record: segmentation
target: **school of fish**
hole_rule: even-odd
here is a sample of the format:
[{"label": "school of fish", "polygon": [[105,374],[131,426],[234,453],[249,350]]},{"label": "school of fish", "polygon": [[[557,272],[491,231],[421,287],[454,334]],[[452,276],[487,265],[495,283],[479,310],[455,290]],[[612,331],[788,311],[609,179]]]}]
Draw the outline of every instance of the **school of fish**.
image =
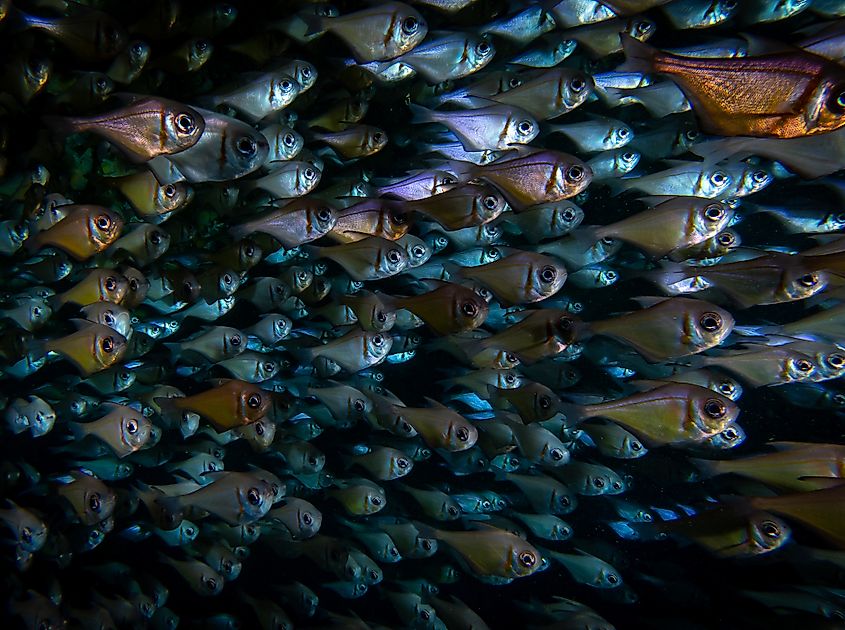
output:
[{"label": "school of fish", "polygon": [[843,628],[845,620],[845,2],[833,0],[417,0],[360,3],[67,0],[0,0],[0,433],[0,616],[9,628],[413,629]]}]

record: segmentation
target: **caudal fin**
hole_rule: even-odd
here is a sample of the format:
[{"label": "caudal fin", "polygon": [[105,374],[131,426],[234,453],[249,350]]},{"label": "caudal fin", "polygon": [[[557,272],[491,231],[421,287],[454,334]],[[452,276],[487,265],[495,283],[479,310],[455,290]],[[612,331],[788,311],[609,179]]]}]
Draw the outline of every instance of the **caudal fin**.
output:
[{"label": "caudal fin", "polygon": [[626,61],[616,70],[623,72],[635,72],[648,73],[654,71],[654,56],[658,52],[655,48],[636,39],[626,33],[621,33],[620,37],[624,52],[626,56]]}]

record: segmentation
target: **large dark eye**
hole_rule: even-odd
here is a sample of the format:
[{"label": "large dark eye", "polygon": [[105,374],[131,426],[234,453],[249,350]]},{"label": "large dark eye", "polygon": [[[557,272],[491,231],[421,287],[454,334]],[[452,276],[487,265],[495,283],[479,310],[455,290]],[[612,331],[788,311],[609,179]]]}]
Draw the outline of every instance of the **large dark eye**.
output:
[{"label": "large dark eye", "polygon": [[812,287],[819,283],[819,279],[818,275],[814,273],[810,273],[803,276],[798,279],[798,282],[802,285],[806,287]]},{"label": "large dark eye", "polygon": [[204,577],[203,582],[207,589],[211,592],[216,591],[217,587],[217,583],[216,579],[209,577]]},{"label": "large dark eye", "polygon": [[242,155],[246,157],[251,157],[257,152],[257,144],[251,137],[243,136],[236,141],[236,150]]},{"label": "large dark eye", "polygon": [[608,583],[615,585],[619,582],[619,577],[612,573],[607,575],[607,579]]},{"label": "large dark eye", "polygon": [[734,236],[731,232],[724,232],[719,234],[717,238],[717,242],[723,247],[730,247],[734,245],[736,240]]},{"label": "large dark eye", "polygon": [[409,461],[403,458],[398,458],[397,461],[397,466],[401,469],[406,469],[409,465]]},{"label": "large dark eye", "polygon": [[[103,314],[103,321],[106,325],[110,326],[114,326],[115,320],[111,312],[109,311]],[[35,314],[35,309],[33,311]]]},{"label": "large dark eye", "polygon": [[550,453],[551,456],[554,461],[561,461],[564,457],[563,453],[560,449],[554,448]]},{"label": "large dark eye", "polygon": [[375,144],[381,144],[384,138],[384,133],[380,131],[373,133],[373,140]]},{"label": "large dark eye", "polygon": [[781,531],[777,524],[771,521],[765,521],[761,524],[760,529],[763,533],[765,535],[770,538],[777,538],[781,536]]},{"label": "large dark eye", "polygon": [[330,209],[323,207],[318,210],[316,214],[317,218],[320,222],[326,223],[330,221],[332,217],[332,213]]},{"label": "large dark eye", "polygon": [[259,505],[261,502],[261,496],[259,490],[256,488],[250,488],[247,493],[247,497],[248,501],[251,505]]},{"label": "large dark eye", "polygon": [[494,196],[490,195],[485,197],[483,201],[484,206],[489,209],[495,209],[498,204],[498,199]]},{"label": "large dark eye", "polygon": [[456,429],[455,434],[459,441],[464,442],[468,441],[469,437],[469,430],[465,427],[460,427]]},{"label": "large dark eye", "polygon": [[432,548],[432,541],[429,539],[426,539],[422,540],[422,546],[426,551],[430,551]]},{"label": "large dark eye", "polygon": [[99,229],[104,231],[110,229],[112,225],[111,219],[106,215],[98,215],[95,221],[96,225]]},{"label": "large dark eye", "polygon": [[113,338],[109,336],[104,338],[101,343],[101,347],[104,352],[109,354],[114,351],[114,342]]},{"label": "large dark eye", "polygon": [[540,272],[540,278],[546,283],[552,283],[556,279],[557,273],[556,269],[551,266],[544,266]]},{"label": "large dark eye", "polygon": [[605,483],[603,479],[599,477],[600,478],[596,478],[593,480],[593,484],[596,488],[601,489],[604,487]]},{"label": "large dark eye", "polygon": [[161,242],[162,238],[162,233],[156,230],[152,231],[149,238],[151,243],[154,245],[158,245]]},{"label": "large dark eye", "polygon": [[355,399],[352,403],[353,408],[358,412],[363,412],[365,408],[365,403],[363,400],[359,399]]},{"label": "large dark eye", "polygon": [[262,403],[262,399],[260,395],[256,394],[253,394],[248,397],[247,404],[251,409],[256,409],[260,407]]},{"label": "large dark eye", "polygon": [[401,258],[400,254],[399,254],[398,250],[392,249],[387,252],[386,256],[389,262],[396,264],[400,262]]},{"label": "large dark eye", "polygon": [[478,313],[478,309],[476,305],[472,302],[464,302],[461,307],[461,311],[465,316],[470,317],[474,317]]},{"label": "large dark eye", "polygon": [[484,56],[490,53],[491,49],[490,45],[485,41],[483,41],[478,43],[476,47],[476,51],[479,55]]},{"label": "large dark eye", "polygon": [[768,179],[768,173],[764,171],[755,171],[752,175],[752,179],[757,183],[765,183]]},{"label": "large dark eye", "polygon": [[570,88],[573,93],[578,93],[585,89],[587,85],[586,81],[580,77],[574,77],[570,82]]},{"label": "large dark eye", "polygon": [[308,514],[307,512],[302,514],[302,521],[304,525],[309,526],[313,523],[313,519],[309,512]]},{"label": "large dark eye", "polygon": [[447,509],[448,514],[452,517],[456,517],[459,513],[458,509],[454,506],[449,506]]},{"label": "large dark eye", "polygon": [[538,406],[542,409],[549,409],[552,404],[551,398],[546,395],[541,395],[538,399]]},{"label": "large dark eye", "polygon": [[110,292],[115,290],[117,287],[117,281],[114,277],[108,276],[104,282],[104,286],[106,290]]},{"label": "large dark eye", "polygon": [[651,26],[649,22],[643,21],[639,21],[635,26],[635,32],[640,35],[648,34],[651,30]]},{"label": "large dark eye", "polygon": [[729,441],[735,441],[739,436],[738,432],[733,428],[731,427],[722,432],[722,436]]},{"label": "large dark eye", "polygon": [[727,175],[720,171],[716,171],[711,175],[710,179],[711,183],[717,186],[723,186],[727,181]]},{"label": "large dark eye", "polygon": [[373,496],[371,499],[371,503],[375,506],[379,506],[383,503],[381,498],[377,496]]},{"label": "large dark eye", "polygon": [[566,172],[566,179],[571,182],[580,182],[584,178],[585,174],[585,169],[579,165],[572,165]]},{"label": "large dark eye", "polygon": [[699,322],[703,329],[709,332],[713,332],[720,329],[722,326],[722,319],[720,315],[714,312],[705,312],[700,318]]},{"label": "large dark eye", "polygon": [[264,425],[260,422],[256,422],[254,426],[256,435],[260,437],[264,435],[265,431]]},{"label": "large dark eye", "polygon": [[101,509],[101,498],[99,493],[92,493],[88,499],[88,507],[90,511],[95,513],[99,513]]},{"label": "large dark eye", "polygon": [[570,222],[574,220],[576,216],[576,213],[574,209],[569,207],[562,212],[562,216],[565,221]]},{"label": "large dark eye", "polygon": [[827,359],[828,363],[833,367],[837,369],[841,368],[845,363],[845,358],[842,354],[835,353],[828,356]]},{"label": "large dark eye", "polygon": [[532,133],[534,129],[534,126],[532,122],[527,120],[523,120],[518,124],[517,129],[520,135],[528,135]]},{"label": "large dark eye", "polygon": [[419,22],[416,18],[412,16],[408,16],[402,23],[402,31],[407,35],[412,35],[416,33],[419,28]]},{"label": "large dark eye", "polygon": [[525,551],[519,554],[519,563],[526,567],[530,567],[534,566],[537,560],[536,556],[533,552]]},{"label": "large dark eye", "polygon": [[139,287],[139,283],[137,279],[132,277],[129,281],[129,287],[133,292],[137,291]]},{"label": "large dark eye", "polygon": [[265,362],[263,365],[263,369],[267,372],[272,372],[275,368],[275,364],[272,362]]},{"label": "large dark eye", "polygon": [[813,364],[809,361],[805,359],[799,359],[795,364],[798,370],[802,372],[808,373],[813,370]]},{"label": "large dark eye", "polygon": [[632,441],[630,446],[632,451],[638,452],[639,451],[643,448],[641,443],[634,441],[633,443]]},{"label": "large dark eye", "polygon": [[728,396],[732,395],[735,391],[735,387],[734,384],[728,381],[725,381],[719,384],[719,391],[725,395]]},{"label": "large dark eye", "polygon": [[717,221],[721,220],[724,216],[724,208],[719,204],[711,204],[705,208],[704,213],[705,218],[711,221]]},{"label": "large dark eye", "polygon": [[845,113],[845,90],[842,86],[838,86],[832,93],[827,103],[827,108],[838,114]]},{"label": "large dark eye", "polygon": [[704,404],[703,408],[705,413],[712,418],[721,418],[727,413],[727,407],[723,402],[717,399],[709,399]]},{"label": "large dark eye", "polygon": [[177,115],[174,120],[174,123],[178,131],[186,135],[194,132],[196,128],[196,124],[194,118],[191,114],[183,112]]},{"label": "large dark eye", "polygon": [[285,134],[282,140],[283,143],[286,147],[291,148],[295,146],[296,142],[296,138],[292,134],[288,133],[289,134]]},{"label": "large dark eye", "polygon": [[293,88],[293,83],[289,80],[286,79],[282,81],[280,85],[283,92],[290,92]]},{"label": "large dark eye", "polygon": [[127,422],[126,427],[127,433],[133,435],[139,430],[139,426],[136,420],[131,419]]}]

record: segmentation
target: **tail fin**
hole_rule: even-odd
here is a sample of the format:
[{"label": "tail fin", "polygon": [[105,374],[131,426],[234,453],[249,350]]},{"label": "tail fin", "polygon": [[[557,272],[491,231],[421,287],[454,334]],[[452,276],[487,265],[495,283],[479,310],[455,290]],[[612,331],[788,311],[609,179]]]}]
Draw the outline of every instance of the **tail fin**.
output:
[{"label": "tail fin", "polygon": [[689,460],[702,474],[705,478],[709,478],[719,474],[718,466],[719,462],[718,460],[708,460],[697,458],[690,458]]},{"label": "tail fin", "polygon": [[77,119],[69,117],[50,115],[42,116],[42,120],[48,128],[58,135],[64,136],[83,131]]},{"label": "tail fin", "polygon": [[655,48],[636,39],[626,33],[621,33],[620,37],[626,57],[626,61],[616,71],[629,72],[637,72],[648,73],[654,71],[654,56],[658,52]]},{"label": "tail fin", "polygon": [[412,115],[411,123],[424,123],[437,122],[437,118],[433,115],[433,111],[412,103],[408,103],[408,106],[411,111]]}]

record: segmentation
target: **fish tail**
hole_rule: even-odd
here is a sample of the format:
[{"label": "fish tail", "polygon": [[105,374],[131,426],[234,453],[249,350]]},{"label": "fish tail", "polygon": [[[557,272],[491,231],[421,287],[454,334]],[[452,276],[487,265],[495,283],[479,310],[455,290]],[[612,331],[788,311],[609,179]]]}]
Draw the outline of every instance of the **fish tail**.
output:
[{"label": "fish tail", "polygon": [[714,460],[709,460],[697,458],[690,458],[689,460],[696,468],[700,472],[704,478],[709,478],[718,475],[718,461]]},{"label": "fish tail", "polygon": [[437,122],[437,117],[431,112],[433,111],[413,103],[408,103],[408,106],[412,114],[411,124],[424,123]]},{"label": "fish tail", "polygon": [[71,431],[75,439],[82,439],[89,433],[84,423],[74,422],[69,422],[68,424]]},{"label": "fish tail", "polygon": [[583,406],[573,403],[561,402],[559,410],[564,417],[565,426],[572,427],[578,424],[588,416]]},{"label": "fish tail", "polygon": [[236,240],[240,240],[254,233],[254,229],[252,228],[250,223],[246,223],[234,226],[229,229],[229,234]]},{"label": "fish tail", "polygon": [[179,343],[163,343],[164,347],[167,348],[170,353],[171,363],[174,364],[176,363],[181,354],[181,349]]},{"label": "fish tail", "polygon": [[654,71],[654,60],[655,56],[658,51],[653,47],[640,41],[626,33],[621,33],[620,36],[624,52],[626,56],[626,61],[616,70],[623,72],[639,72],[646,73]]},{"label": "fish tail", "polygon": [[70,117],[50,115],[46,115],[41,117],[45,125],[58,135],[64,136],[80,132],[85,130],[85,126],[80,119]]}]

